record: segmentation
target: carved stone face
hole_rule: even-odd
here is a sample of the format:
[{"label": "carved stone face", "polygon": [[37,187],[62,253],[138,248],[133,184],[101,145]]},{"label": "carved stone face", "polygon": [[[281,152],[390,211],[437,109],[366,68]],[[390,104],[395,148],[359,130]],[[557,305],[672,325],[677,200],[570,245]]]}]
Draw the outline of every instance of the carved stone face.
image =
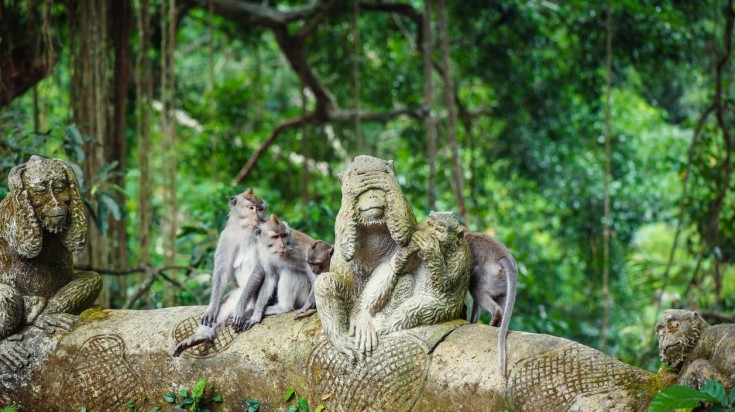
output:
[{"label": "carved stone face", "polygon": [[695,312],[684,310],[666,310],[662,320],[658,322],[655,328],[659,343],[659,354],[661,360],[675,368],[681,367],[699,341],[701,333],[707,326],[706,322]]},{"label": "carved stone face", "polygon": [[384,223],[384,217],[386,206],[386,195],[384,191],[379,189],[369,189],[358,196],[357,201],[357,205],[361,222],[364,225],[375,225]]},{"label": "carved stone face", "polygon": [[32,161],[27,164],[27,168],[22,177],[24,186],[27,190],[30,201],[38,218],[49,232],[58,233],[65,229],[69,223],[70,216],[71,192],[70,182],[68,182],[67,175],[61,164],[41,161]]}]

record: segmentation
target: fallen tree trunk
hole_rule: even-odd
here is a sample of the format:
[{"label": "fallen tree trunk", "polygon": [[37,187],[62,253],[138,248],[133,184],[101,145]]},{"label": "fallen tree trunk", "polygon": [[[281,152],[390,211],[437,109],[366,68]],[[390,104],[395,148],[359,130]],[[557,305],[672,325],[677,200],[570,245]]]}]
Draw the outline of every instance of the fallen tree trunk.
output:
[{"label": "fallen tree trunk", "polygon": [[[513,332],[508,335],[508,380],[499,375],[497,365],[497,328],[457,321],[385,336],[373,356],[353,364],[331,347],[322,332],[318,314],[294,321],[290,314],[269,317],[246,333],[236,335],[229,327],[220,332],[215,342],[187,350],[179,359],[170,356],[175,343],[193,333],[204,307],[180,307],[149,311],[91,309],[82,315],[83,320],[69,333],[60,331],[51,336],[35,328],[25,329],[22,345],[34,354],[29,365],[14,373],[0,364],[0,405],[15,403],[27,411],[64,410],[123,411],[131,400],[139,411],[147,411],[160,404],[165,411],[169,404],[162,398],[165,393],[191,388],[200,378],[207,378],[206,403],[213,410],[247,410],[248,400],[258,400],[265,411],[287,409],[284,395],[291,386],[314,407],[323,402],[326,411],[390,410],[405,411],[459,410],[568,411],[644,411],[653,394],[665,384],[657,375],[630,366],[593,349],[568,340],[547,335]],[[222,395],[222,404],[212,403],[214,393]],[[5,340],[0,347],[17,343]]]}]

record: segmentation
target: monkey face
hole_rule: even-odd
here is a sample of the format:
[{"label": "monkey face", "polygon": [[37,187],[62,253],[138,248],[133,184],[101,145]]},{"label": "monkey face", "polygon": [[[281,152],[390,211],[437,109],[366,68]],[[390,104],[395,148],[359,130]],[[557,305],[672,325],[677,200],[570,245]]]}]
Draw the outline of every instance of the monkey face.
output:
[{"label": "monkey face", "polygon": [[311,270],[314,274],[318,275],[329,270],[331,258],[333,254],[334,250],[333,246],[323,241],[319,240],[314,243],[309,250],[307,257],[307,261]]},{"label": "monkey face", "polygon": [[289,234],[285,231],[277,230],[275,231],[269,231],[266,233],[267,239],[267,243],[269,251],[274,255],[283,258],[287,255],[287,248],[289,244]]},{"label": "monkey face", "polygon": [[38,218],[42,223],[46,230],[52,233],[58,233],[65,229],[69,222],[69,214],[71,202],[71,188],[65,171],[60,164],[54,164],[41,166],[39,162],[29,162],[28,167],[22,177],[24,186],[27,191],[29,199]]},{"label": "monkey face", "polygon": [[384,220],[384,216],[386,205],[386,194],[383,190],[377,189],[369,189],[358,196],[357,201],[357,205],[361,222],[365,225],[383,224]]},{"label": "monkey face", "polygon": [[231,213],[237,213],[238,221],[242,227],[248,227],[257,228],[266,218],[265,205],[261,202],[254,202],[245,198],[241,195],[230,197]]},{"label": "monkey face", "polygon": [[691,352],[698,342],[702,331],[706,324],[701,318],[698,313],[682,310],[668,310],[664,312],[664,318],[656,325],[655,330],[658,337],[659,345],[659,353],[661,360],[675,368],[679,368],[689,356]]}]

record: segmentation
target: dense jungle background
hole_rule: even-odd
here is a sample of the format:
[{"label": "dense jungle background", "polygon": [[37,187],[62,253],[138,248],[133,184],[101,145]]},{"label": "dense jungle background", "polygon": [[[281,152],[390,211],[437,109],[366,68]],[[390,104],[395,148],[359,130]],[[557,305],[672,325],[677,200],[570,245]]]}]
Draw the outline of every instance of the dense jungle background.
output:
[{"label": "dense jungle background", "polygon": [[333,241],[333,223],[341,201],[337,174],[359,153],[394,159],[403,189],[421,221],[431,210],[455,210],[471,230],[492,233],[512,250],[520,267],[518,297],[510,328],[566,337],[601,349],[631,364],[654,370],[659,366],[653,326],[665,307],[699,308],[710,323],[735,322],[735,195],[733,191],[733,0],[615,0],[611,1],[551,0],[391,0],[254,1],[238,0],[0,0],[0,198],[7,194],[6,177],[11,168],[33,154],[68,159],[80,176],[91,222],[88,246],[76,266],[100,271],[107,283],[99,302],[113,308],[154,308],[208,303],[213,251],[227,215],[228,197],[251,187],[268,202],[269,211],[316,238]]}]

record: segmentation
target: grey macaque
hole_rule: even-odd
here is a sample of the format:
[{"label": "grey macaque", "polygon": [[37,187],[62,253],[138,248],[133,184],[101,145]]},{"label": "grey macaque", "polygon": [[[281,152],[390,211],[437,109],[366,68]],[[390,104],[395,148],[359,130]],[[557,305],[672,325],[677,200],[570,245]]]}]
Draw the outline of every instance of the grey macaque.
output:
[{"label": "grey macaque", "polygon": [[307,262],[312,272],[316,275],[329,271],[331,258],[334,252],[334,246],[321,240],[316,240],[311,246],[308,251],[307,258]]},{"label": "grey macaque", "polygon": [[[231,319],[234,330],[241,328],[246,319],[245,311],[254,305],[254,299],[250,299],[255,293],[247,293],[245,288],[252,273],[258,271],[259,265],[256,247],[260,224],[265,221],[265,213],[266,203],[250,188],[241,194],[231,197],[228,221],[221,233],[215,253],[210,302],[200,321],[200,326],[193,336],[177,344],[172,356],[177,357],[186,349],[214,339],[218,331]],[[229,281],[235,288],[220,301],[222,294]]]},{"label": "grey macaque", "polygon": [[[291,229],[286,222],[280,221],[275,215],[271,215],[271,219],[261,225],[261,234],[258,243],[258,256],[260,264],[259,270],[253,274],[246,289],[248,291],[259,289],[251,317],[244,324],[242,330],[247,330],[256,324],[261,322],[263,316],[285,313],[298,309],[295,318],[299,317],[315,306],[313,289],[316,276],[309,267],[307,263],[307,252],[314,241],[311,237],[301,232]],[[275,291],[277,302],[273,305],[267,306]]]},{"label": "grey macaque", "polygon": [[508,328],[515,301],[517,281],[517,266],[515,260],[509,250],[501,243],[488,234],[472,233],[465,229],[465,237],[469,245],[472,258],[471,273],[469,291],[473,299],[473,304],[470,322],[474,323],[478,321],[480,305],[492,314],[491,326],[501,325],[498,338],[499,348],[499,366],[501,374],[505,377],[506,367],[506,349],[505,345]]}]

